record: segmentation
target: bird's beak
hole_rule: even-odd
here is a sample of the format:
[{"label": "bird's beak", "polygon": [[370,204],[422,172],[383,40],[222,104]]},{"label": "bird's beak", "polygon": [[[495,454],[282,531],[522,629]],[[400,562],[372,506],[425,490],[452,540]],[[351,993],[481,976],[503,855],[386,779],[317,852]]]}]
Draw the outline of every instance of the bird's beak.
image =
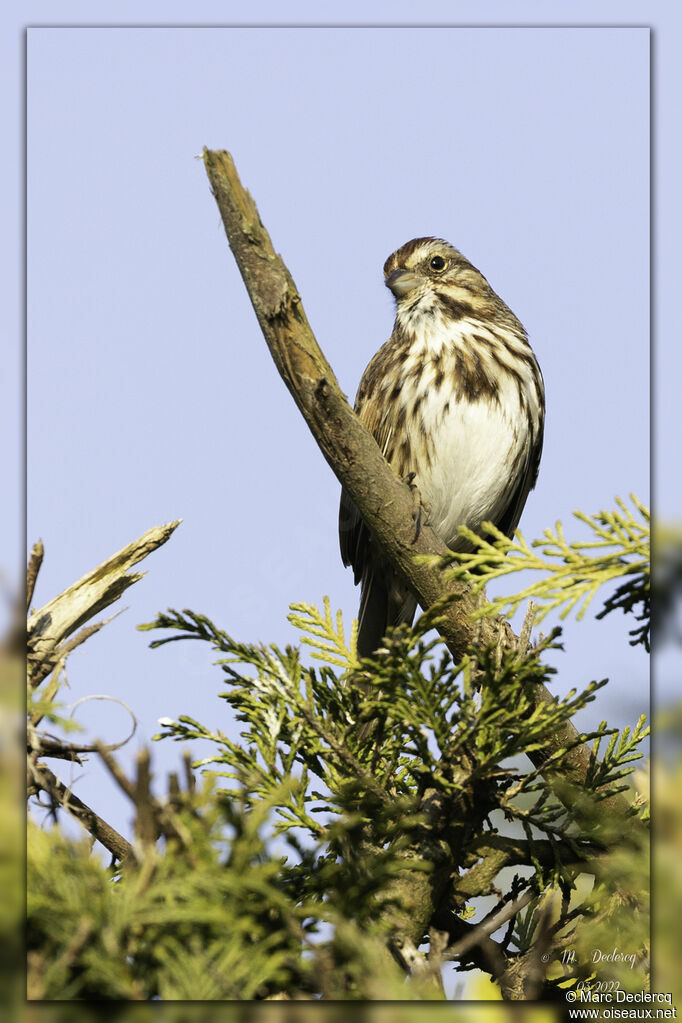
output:
[{"label": "bird's beak", "polygon": [[397,299],[402,298],[423,283],[423,279],[418,275],[413,272],[403,268],[397,268],[387,277],[385,284],[392,292]]}]

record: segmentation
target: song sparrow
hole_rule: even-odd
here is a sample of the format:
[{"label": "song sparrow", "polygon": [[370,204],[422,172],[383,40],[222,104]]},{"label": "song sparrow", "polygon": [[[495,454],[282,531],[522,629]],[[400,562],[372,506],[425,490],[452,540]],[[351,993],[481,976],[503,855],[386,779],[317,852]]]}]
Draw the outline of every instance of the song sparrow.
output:
[{"label": "song sparrow", "polygon": [[[417,488],[430,524],[452,551],[468,549],[457,528],[462,523],[477,532],[487,519],[511,537],[537,476],[542,446],[545,402],[542,375],[521,323],[490,286],[485,278],[458,250],[439,238],[416,238],[390,255],[384,266],[385,283],[397,300],[394,332],[364,370],[354,408],[377,441],[387,461],[399,476],[410,479]],[[355,582],[361,582],[358,651],[364,657],[377,649],[389,626],[412,622],[418,600],[381,553],[347,493],[342,490],[339,521],[340,545],[344,565],[354,567]]]}]

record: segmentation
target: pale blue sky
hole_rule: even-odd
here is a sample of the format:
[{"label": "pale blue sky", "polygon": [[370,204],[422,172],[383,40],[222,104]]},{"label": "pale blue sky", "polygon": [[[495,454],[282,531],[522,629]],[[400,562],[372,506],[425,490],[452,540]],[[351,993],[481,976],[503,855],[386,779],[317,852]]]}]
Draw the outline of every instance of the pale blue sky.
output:
[{"label": "pale blue sky", "polygon": [[[289,601],[330,599],[351,622],[358,595],[339,560],[335,524],[339,489],[274,368],[232,259],[198,154],[203,146],[230,149],[278,250],[292,271],[319,342],[350,398],[367,361],[391,331],[393,308],[380,271],[387,254],[414,235],[441,234],[466,253],[525,324],[546,378],[548,410],[545,449],[538,484],[520,524],[530,538],[577,508],[593,513],[632,491],[649,498],[649,22],[661,25],[655,37],[657,382],[654,392],[660,458],[676,458],[677,324],[678,153],[668,125],[679,68],[671,35],[679,42],[679,18],[672,7],[626,3],[552,4],[554,18],[636,21],[632,28],[30,28],[27,47],[28,257],[28,543],[42,536],[47,550],[36,599],[41,604],[149,527],[180,516],[185,520],[169,544],[143,564],[148,577],[125,595],[127,611],[72,657],[69,675],[72,700],[89,692],[108,693],[131,703],[140,720],[137,739],[120,756],[125,765],[157,729],[157,718],[184,712],[226,729],[219,672],[194,644],[151,651],[135,626],[168,606],[195,608],[242,640],[295,641],[286,616]],[[630,723],[647,705],[647,658],[628,647],[624,616],[596,624],[591,616],[565,627],[566,654],[557,656],[557,692],[609,675],[612,682],[581,726]],[[412,4],[344,4],[345,20],[400,21],[411,15]],[[110,742],[127,729],[122,713],[100,704],[78,715]],[[227,20],[225,4],[168,4],[165,20]],[[661,516],[679,514],[678,473],[661,471],[656,494]],[[12,266],[3,280],[14,336],[21,336],[20,267]],[[458,4],[458,22],[509,19],[507,4]],[[97,16],[121,21],[156,17],[155,5],[102,4]],[[76,789],[84,800],[102,803],[102,775],[88,764]],[[2,42],[16,77],[20,74],[19,21]],[[431,3],[419,10],[422,25],[451,17],[451,5]],[[23,10],[33,26],[54,21],[49,4],[27,4]],[[153,748],[158,772],[177,766],[178,746]],[[517,3],[514,16],[529,22],[547,18],[546,5]],[[63,4],[59,17],[92,22],[91,5]],[[21,236],[19,175],[8,219]],[[291,18],[319,17],[314,4],[291,5]],[[124,802],[111,814],[114,826],[129,831]],[[262,3],[259,19],[282,18],[280,6]]]}]

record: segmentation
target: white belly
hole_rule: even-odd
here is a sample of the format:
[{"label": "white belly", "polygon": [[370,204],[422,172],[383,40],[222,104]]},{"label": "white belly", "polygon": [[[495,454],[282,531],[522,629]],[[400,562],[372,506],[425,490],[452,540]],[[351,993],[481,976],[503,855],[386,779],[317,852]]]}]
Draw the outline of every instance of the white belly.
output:
[{"label": "white belly", "polygon": [[452,402],[446,417],[442,417],[442,401],[427,397],[424,410],[424,421],[437,424],[431,466],[420,471],[414,481],[419,490],[428,514],[428,521],[449,547],[456,549],[466,545],[458,533],[458,525],[465,525],[477,532],[485,520],[496,520],[508,505],[513,487],[512,468],[529,444],[528,424],[521,410],[515,387],[510,387],[501,402]]}]

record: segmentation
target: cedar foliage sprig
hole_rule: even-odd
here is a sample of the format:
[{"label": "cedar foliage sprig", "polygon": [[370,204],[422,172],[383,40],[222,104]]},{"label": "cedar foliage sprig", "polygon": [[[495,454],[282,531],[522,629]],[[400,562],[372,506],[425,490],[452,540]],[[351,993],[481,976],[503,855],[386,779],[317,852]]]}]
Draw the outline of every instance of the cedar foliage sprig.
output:
[{"label": "cedar foliage sprig", "polygon": [[478,616],[502,613],[512,615],[526,601],[531,600],[538,605],[537,624],[552,610],[560,610],[560,618],[565,619],[575,608],[577,619],[582,618],[599,590],[619,580],[623,580],[613,593],[608,596],[596,618],[601,618],[617,609],[633,614],[640,624],[630,631],[632,646],[641,643],[649,651],[650,618],[650,512],[634,495],[630,495],[634,510],[629,508],[622,499],[616,498],[616,509],[589,515],[576,511],[575,517],[589,528],[594,539],[568,542],[561,522],[557,522],[554,529],[546,528],[542,538],[528,542],[519,529],[510,539],[490,522],[483,523],[483,529],[490,539],[476,534],[466,527],[460,527],[460,532],[472,545],[473,551],[452,553],[441,560],[447,567],[447,576],[468,582],[479,593],[489,582],[523,571],[540,572],[541,578],[516,593],[494,597],[477,612]]}]

